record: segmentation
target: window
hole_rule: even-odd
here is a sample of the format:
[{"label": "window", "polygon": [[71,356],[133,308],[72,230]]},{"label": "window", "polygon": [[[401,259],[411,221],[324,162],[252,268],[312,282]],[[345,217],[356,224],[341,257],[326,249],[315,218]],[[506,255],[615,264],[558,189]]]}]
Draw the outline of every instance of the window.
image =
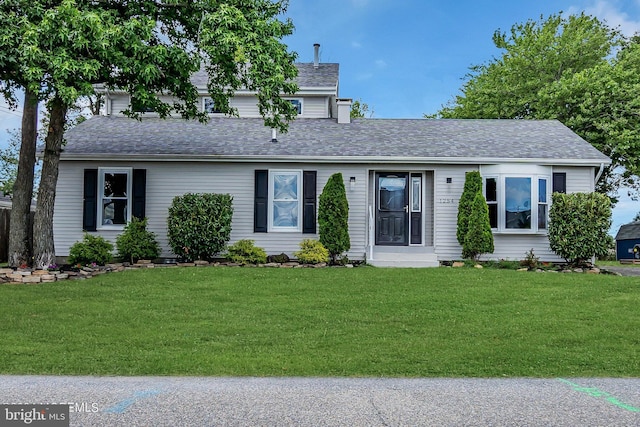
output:
[{"label": "window", "polygon": [[152,107],[143,105],[141,101],[136,98],[132,97],[131,100],[131,107],[132,111],[140,113],[151,112],[155,112],[155,109]]},{"label": "window", "polygon": [[301,171],[297,170],[255,170],[254,193],[254,232],[258,233],[277,232],[300,232],[313,235],[317,232],[316,221],[317,193],[316,186],[317,172],[312,170]]},{"label": "window", "polygon": [[301,223],[302,215],[301,190],[302,188],[302,171],[278,170],[271,170],[269,173],[269,229],[271,231],[284,231],[298,232],[302,231]]},{"label": "window", "polygon": [[412,212],[421,212],[421,198],[422,192],[421,188],[422,178],[420,175],[416,176],[412,175],[411,179],[412,181],[412,199],[411,197],[412,203]]},{"label": "window", "polygon": [[216,107],[213,99],[209,97],[204,97],[203,100],[203,111],[209,114],[221,113],[222,112],[218,109]]},{"label": "window", "polygon": [[131,215],[131,180],[132,170],[123,168],[115,169],[103,169],[99,169],[98,198],[98,227],[109,228],[116,226],[120,228],[130,221]]},{"label": "window", "polygon": [[[549,198],[550,168],[525,165],[515,168],[505,165],[482,167],[481,174],[483,175],[484,193],[488,208],[491,228],[498,232],[513,233],[533,233],[545,231],[548,227]],[[519,173],[512,173],[515,169]]]},{"label": "window", "polygon": [[289,100],[288,100],[295,108],[297,110],[297,114],[300,115],[302,115],[302,100],[300,99],[291,99]]},{"label": "window", "polygon": [[539,178],[538,183],[538,229],[541,230],[547,229],[548,214],[548,210],[547,189],[548,188],[547,179],[543,178]]}]

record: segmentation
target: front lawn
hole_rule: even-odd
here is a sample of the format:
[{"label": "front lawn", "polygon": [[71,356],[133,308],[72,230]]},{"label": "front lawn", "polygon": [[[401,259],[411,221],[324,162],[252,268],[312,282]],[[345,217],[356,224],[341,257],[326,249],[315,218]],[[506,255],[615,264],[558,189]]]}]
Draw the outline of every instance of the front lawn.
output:
[{"label": "front lawn", "polygon": [[107,274],[88,280],[36,285],[0,285],[0,374],[259,376],[512,377],[640,376],[640,283],[637,278],[602,275],[521,272],[490,269],[386,269],[366,268],[344,269],[285,269],[208,267],[172,269],[160,268]]}]

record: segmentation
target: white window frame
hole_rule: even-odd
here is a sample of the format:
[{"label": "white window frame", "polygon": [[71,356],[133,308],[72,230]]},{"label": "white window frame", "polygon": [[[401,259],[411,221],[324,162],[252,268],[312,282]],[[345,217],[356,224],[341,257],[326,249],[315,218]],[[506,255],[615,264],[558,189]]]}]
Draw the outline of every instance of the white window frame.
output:
[{"label": "white window frame", "polygon": [[[125,225],[131,221],[133,199],[132,194],[132,188],[133,168],[98,168],[98,183],[97,206],[97,230],[120,230],[124,229]],[[127,178],[126,201],[127,199],[126,219],[125,224],[103,224],[103,200],[106,198],[104,194],[105,175],[109,173],[120,174],[126,174]]]},{"label": "white window frame", "polygon": [[287,101],[292,103],[297,101],[299,103],[300,107],[300,111],[298,112],[298,116],[303,116],[304,112],[304,103],[303,98],[287,98]]},{"label": "white window frame", "polygon": [[[268,232],[302,232],[303,214],[303,197],[302,193],[303,189],[303,170],[276,169],[278,170],[269,170],[269,175],[268,180],[269,184],[268,193]],[[278,175],[284,175],[297,176],[297,201],[298,205],[297,210],[297,226],[293,227],[277,226],[273,224],[274,214],[274,203],[281,200],[274,200],[275,178]]]},{"label": "white window frame", "polygon": [[[487,197],[486,179],[496,179],[497,203],[497,224],[497,228],[492,228],[493,233],[512,234],[546,234],[548,231],[549,221],[548,217],[551,203],[550,196],[552,171],[550,167],[530,165],[495,165],[489,166],[481,167],[481,173],[483,185],[483,196]],[[531,213],[530,224],[530,228],[507,228],[506,223],[506,178],[529,178],[531,182],[530,207]],[[544,203],[547,207],[546,229],[538,228],[538,206]],[[539,179],[546,179],[546,187],[547,199],[546,203],[539,202]]]}]

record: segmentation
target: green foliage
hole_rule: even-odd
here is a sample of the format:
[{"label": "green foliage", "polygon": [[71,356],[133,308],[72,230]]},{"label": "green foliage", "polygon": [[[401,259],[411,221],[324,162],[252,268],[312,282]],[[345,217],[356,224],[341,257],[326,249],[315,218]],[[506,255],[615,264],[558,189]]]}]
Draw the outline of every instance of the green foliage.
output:
[{"label": "green foliage", "polygon": [[155,233],[151,232],[146,229],[147,225],[147,217],[141,220],[135,217],[125,226],[123,233],[116,238],[116,246],[119,258],[129,261],[133,263],[141,259],[145,259],[152,260],[158,257],[160,253],[160,249]]},{"label": "green foliage", "polygon": [[481,193],[482,189],[482,179],[478,171],[470,171],[465,174],[465,182],[463,192],[460,198],[457,217],[457,231],[456,236],[460,245],[463,246],[468,230],[470,218],[475,197],[477,193]]},{"label": "green foliage", "polygon": [[595,256],[607,255],[608,247],[607,233],[611,225],[611,204],[609,198],[599,193],[575,193],[569,194],[553,193],[552,198],[552,203],[550,211],[549,238],[550,246],[553,251],[568,262],[574,265],[581,265]]},{"label": "green foliage", "polygon": [[373,110],[369,111],[369,104],[365,103],[360,99],[353,101],[350,112],[350,118],[353,119],[360,118],[364,118],[368,116],[370,118],[373,116],[374,112]]},{"label": "green foliage", "polygon": [[492,40],[502,54],[484,64],[472,67],[460,95],[438,113],[441,118],[557,119],[613,160],[613,164],[606,168],[597,190],[613,194],[620,184],[638,190],[640,167],[640,116],[636,113],[640,107],[640,40],[637,36],[627,39],[596,18],[582,14],[570,16],[553,15],[548,18],[514,25],[509,32],[496,31]]},{"label": "green foliage", "polygon": [[245,239],[236,242],[227,248],[226,258],[235,263],[248,264],[264,264],[267,260],[267,256],[265,250],[259,247],[256,247],[253,240]]},{"label": "green foliage", "polygon": [[4,149],[0,149],[0,190],[5,194],[9,195],[13,193],[13,188],[17,175],[20,140],[19,136],[15,133],[12,132],[8,147]]},{"label": "green foliage", "polygon": [[69,252],[68,263],[75,265],[75,264],[88,265],[94,263],[99,265],[103,265],[111,261],[112,257],[113,245],[111,243],[101,236],[96,236],[86,233],[85,233],[82,241],[74,243],[71,247]]},{"label": "green foliage", "polygon": [[329,252],[320,241],[313,239],[304,239],[300,244],[301,251],[294,252],[294,256],[301,262],[307,264],[312,264],[325,263],[329,261]]},{"label": "green foliage", "polygon": [[274,255],[270,255],[267,257],[267,261],[271,263],[285,263],[290,261],[290,257],[285,253],[281,253],[281,254]]},{"label": "green foliage", "polygon": [[196,194],[188,193],[182,196],[175,197],[169,209],[169,215],[167,220],[169,244],[175,254],[186,260],[210,259],[223,250],[230,238],[233,210],[232,203],[233,197],[228,194]]},{"label": "green foliage", "polygon": [[319,233],[319,239],[322,244],[329,252],[331,258],[335,261],[339,255],[350,249],[350,238],[348,228],[348,219],[349,209],[342,173],[335,173],[328,180],[320,196],[318,213]]},{"label": "green foliage", "polygon": [[494,249],[494,243],[489,220],[488,209],[485,199],[480,190],[476,194],[472,205],[468,223],[468,228],[464,240],[462,253],[464,258],[469,258],[477,260],[482,253],[493,253]]},{"label": "green foliage", "polygon": [[640,221],[640,212],[638,212],[633,219],[634,223],[636,221]]},{"label": "green foliage", "polygon": [[525,257],[524,259],[520,261],[520,265],[529,269],[535,269],[538,267],[539,263],[539,257],[535,256],[533,247],[527,252],[525,253]]}]

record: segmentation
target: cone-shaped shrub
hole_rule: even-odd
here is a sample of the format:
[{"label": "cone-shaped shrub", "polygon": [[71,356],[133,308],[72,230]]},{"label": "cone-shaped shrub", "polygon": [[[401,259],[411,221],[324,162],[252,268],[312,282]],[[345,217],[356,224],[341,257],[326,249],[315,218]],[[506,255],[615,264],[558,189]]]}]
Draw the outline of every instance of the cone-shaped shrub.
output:
[{"label": "cone-shaped shrub", "polygon": [[488,253],[493,253],[494,249],[494,243],[490,225],[488,210],[485,198],[480,191],[478,191],[471,206],[471,212],[469,217],[467,233],[464,240],[463,249],[463,257],[477,260],[481,254]]},{"label": "cone-shaped shrub", "polygon": [[116,238],[116,246],[119,258],[124,261],[128,261],[132,263],[136,262],[141,259],[153,260],[160,255],[160,248],[154,233],[147,230],[147,218],[141,219],[133,217],[129,223],[124,228],[123,233]]},{"label": "cone-shaped shrub", "polygon": [[350,249],[350,240],[348,228],[348,215],[349,209],[342,173],[335,173],[329,179],[323,190],[319,200],[318,220],[319,226],[319,239],[323,246],[328,250],[331,257],[334,262],[339,255]]},{"label": "cone-shaped shrub", "polygon": [[477,171],[466,172],[465,179],[464,189],[459,202],[457,221],[457,239],[460,245],[464,247],[464,243],[467,233],[472,207],[476,194],[482,191],[482,179],[480,173]]}]

